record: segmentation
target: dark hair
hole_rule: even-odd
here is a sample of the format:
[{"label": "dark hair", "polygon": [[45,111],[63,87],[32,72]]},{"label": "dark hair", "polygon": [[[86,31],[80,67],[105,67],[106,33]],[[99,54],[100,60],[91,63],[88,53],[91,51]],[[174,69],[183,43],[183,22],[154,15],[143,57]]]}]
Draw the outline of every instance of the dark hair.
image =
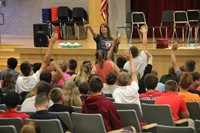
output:
[{"label": "dark hair", "polygon": [[33,66],[33,70],[35,74],[40,68],[42,64],[43,63],[34,63]]},{"label": "dark hair", "polygon": [[187,89],[189,88],[193,81],[191,73],[187,72],[183,72],[180,77],[179,82],[179,84],[181,88],[186,90]]},{"label": "dark hair", "polygon": [[54,103],[59,102],[62,98],[63,94],[61,88],[55,88],[51,90],[49,94],[50,98]]},{"label": "dark hair", "polygon": [[47,103],[48,101],[49,103],[49,99],[47,94],[46,93],[42,93],[38,95],[37,94],[35,101],[35,105],[37,106],[41,106]]},{"label": "dark hair", "polygon": [[106,82],[109,86],[110,85],[116,84],[115,83],[117,79],[117,74],[114,72],[109,72],[106,76]]},{"label": "dark hair", "polygon": [[37,95],[43,93],[49,94],[49,93],[52,88],[52,86],[48,83],[44,81],[40,81],[37,85],[37,89],[38,87],[37,91]]},{"label": "dark hair", "polygon": [[10,58],[8,58],[7,63],[8,67],[12,69],[15,69],[18,63],[17,59],[12,57]]},{"label": "dark hair", "polygon": [[99,68],[102,68],[103,67],[104,59],[104,54],[102,50],[97,50],[95,55],[96,57],[96,59],[98,63]]},{"label": "dark hair", "polygon": [[135,46],[131,46],[130,49],[131,53],[133,58],[137,57],[139,55],[139,51],[137,47]]},{"label": "dark hair", "polygon": [[75,70],[77,67],[77,61],[74,59],[70,59],[68,63],[69,63],[69,69],[71,70]]},{"label": "dark hair", "polygon": [[15,87],[15,83],[13,75],[9,74],[11,73],[7,73],[3,75],[2,78],[2,82],[1,87],[4,88],[9,89],[13,89]]},{"label": "dark hair", "polygon": [[19,94],[15,92],[8,92],[6,96],[5,97],[5,103],[7,108],[9,109],[13,109],[14,108],[19,104],[20,98]]},{"label": "dark hair", "polygon": [[153,73],[148,74],[146,75],[144,80],[145,86],[148,90],[151,89],[155,89],[157,87],[158,81],[158,76]]},{"label": "dark hair", "polygon": [[103,39],[105,39],[105,38],[102,33],[101,31],[101,27],[104,26],[107,30],[107,37],[108,39],[112,39],[110,29],[107,24],[103,23],[100,25],[99,32]]},{"label": "dark hair", "polygon": [[192,73],[193,81],[193,82],[197,80],[200,80],[200,73],[198,72],[194,72]]},{"label": "dark hair", "polygon": [[117,57],[116,61],[116,65],[121,69],[125,66],[124,65],[127,61],[125,57],[124,56],[121,56]]},{"label": "dark hair", "polygon": [[101,78],[98,76],[93,76],[90,80],[89,82],[90,90],[95,93],[100,92],[102,90],[103,86],[103,84]]},{"label": "dark hair", "polygon": [[51,71],[49,70],[45,70],[41,72],[40,76],[40,80],[47,81],[45,82],[51,83],[52,77]]},{"label": "dark hair", "polygon": [[196,63],[194,60],[187,60],[185,64],[186,70],[189,72],[194,72]]},{"label": "dark hair", "polygon": [[175,75],[175,73],[173,67],[170,67],[168,71],[168,74],[171,75]]},{"label": "dark hair", "polygon": [[89,88],[89,84],[86,82],[83,82],[79,83],[78,87],[80,94],[88,94]]},{"label": "dark hair", "polygon": [[175,92],[178,87],[178,85],[176,81],[172,80],[168,80],[165,84],[165,91],[171,91]]},{"label": "dark hair", "polygon": [[25,61],[21,63],[20,68],[21,71],[24,76],[29,76],[32,68],[30,62],[26,61]]}]

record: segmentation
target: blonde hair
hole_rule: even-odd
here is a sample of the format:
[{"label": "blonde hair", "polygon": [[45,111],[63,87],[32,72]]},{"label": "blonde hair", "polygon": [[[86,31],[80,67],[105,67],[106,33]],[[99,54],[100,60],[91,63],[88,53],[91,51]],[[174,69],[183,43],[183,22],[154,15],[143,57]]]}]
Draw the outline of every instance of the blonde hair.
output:
[{"label": "blonde hair", "polygon": [[89,77],[91,74],[91,70],[90,66],[89,66],[85,64],[84,64],[82,65],[81,65],[79,74],[77,76],[75,80],[75,81],[78,85],[80,82],[88,82]]},{"label": "blonde hair", "polygon": [[82,106],[82,102],[80,98],[78,88],[76,86],[75,82],[71,80],[66,80],[68,81],[65,81],[63,86],[62,88],[64,96],[64,105],[73,106]]},{"label": "blonde hair", "polygon": [[38,124],[32,121],[29,121],[31,122],[26,122],[28,123],[24,124],[20,131],[20,133],[40,133],[40,129],[38,125],[36,125]]},{"label": "blonde hair", "polygon": [[65,72],[67,70],[68,66],[68,61],[64,60],[61,60],[59,63],[59,65],[62,71]]},{"label": "blonde hair", "polygon": [[117,79],[117,80],[120,86],[125,86],[129,84],[127,83],[129,83],[131,78],[130,77],[128,73],[129,72],[122,71],[118,74]]}]

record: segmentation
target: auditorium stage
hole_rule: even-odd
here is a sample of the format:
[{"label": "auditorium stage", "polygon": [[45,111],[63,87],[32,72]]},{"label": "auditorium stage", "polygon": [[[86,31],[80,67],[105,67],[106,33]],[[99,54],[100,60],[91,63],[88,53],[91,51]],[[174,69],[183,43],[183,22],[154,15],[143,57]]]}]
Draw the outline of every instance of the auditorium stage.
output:
[{"label": "auditorium stage", "polygon": [[[72,58],[76,59],[78,62],[78,69],[83,60],[89,60],[93,62],[94,64],[95,60],[95,56],[94,55],[96,50],[96,46],[94,41],[92,37],[84,40],[58,40],[55,45],[53,51],[53,57],[56,61],[63,60],[63,59],[68,60]],[[31,63],[40,62],[43,60],[45,52],[46,52],[47,48],[38,48],[34,47],[32,38],[24,38],[20,39],[18,38],[12,39],[8,39],[2,38],[2,43],[20,43],[25,45],[17,47],[14,48],[15,52],[19,53],[21,62],[27,60],[29,60]],[[170,53],[170,49],[156,49],[156,43],[153,43],[151,38],[149,38],[147,47],[150,52],[153,56],[153,69],[157,71],[158,71],[158,76],[160,76],[167,73],[168,69],[171,65]],[[186,60],[189,59],[193,59],[196,61],[197,67],[196,65],[196,70],[200,72],[200,65],[199,61],[200,53],[200,46],[199,46],[195,48],[190,48],[187,44],[181,43],[177,43],[180,47],[176,52],[177,59],[178,65],[183,65]],[[130,45],[128,42],[126,38],[127,37],[121,37],[121,42],[119,46],[119,50],[116,56],[116,57],[124,54],[124,50],[128,50],[130,46],[134,45],[138,47],[140,50],[141,46],[141,42],[137,39],[133,39],[132,43]],[[58,47],[59,43],[68,43],[66,42],[74,43],[76,42],[82,45],[81,47],[75,48],[62,48]],[[16,42],[11,42],[14,41]]]}]

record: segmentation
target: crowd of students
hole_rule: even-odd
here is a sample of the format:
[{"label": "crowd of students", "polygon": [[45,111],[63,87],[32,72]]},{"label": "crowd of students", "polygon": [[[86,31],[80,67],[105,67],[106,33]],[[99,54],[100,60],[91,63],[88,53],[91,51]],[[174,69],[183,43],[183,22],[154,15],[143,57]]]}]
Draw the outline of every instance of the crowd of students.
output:
[{"label": "crowd of students", "polygon": [[[74,58],[67,61],[63,60],[58,62],[51,58],[53,47],[57,39],[57,34],[53,34],[49,42],[49,47],[45,55],[43,62],[32,65],[27,61],[22,62],[20,65],[21,72],[14,71],[17,65],[17,60],[13,57],[8,59],[8,69],[0,72],[1,84],[1,103],[6,104],[8,110],[0,114],[0,118],[7,117],[21,117],[23,120],[27,118],[36,119],[59,119],[56,115],[48,112],[57,112],[66,111],[70,113],[70,114],[74,112],[73,106],[77,106],[82,107],[82,113],[99,113],[102,115],[105,127],[107,131],[118,130],[127,130],[132,132],[136,132],[133,126],[123,128],[114,102],[103,95],[110,94],[116,103],[132,103],[141,106],[140,99],[155,100],[155,104],[168,104],[171,108],[174,121],[179,120],[179,114],[180,112],[183,118],[189,118],[189,113],[185,102],[192,101],[200,102],[199,91],[200,90],[199,73],[195,71],[195,61],[191,60],[186,61],[184,67],[180,68],[176,62],[175,52],[178,48],[175,43],[172,47],[171,54],[172,67],[169,68],[169,73],[163,76],[159,79],[157,75],[153,72],[152,67],[153,57],[147,49],[147,27],[142,25],[140,32],[143,38],[142,43],[142,48],[140,52],[137,47],[133,46],[121,56],[117,58],[115,63],[114,53],[116,53],[120,44],[120,38],[111,38],[109,27],[105,24],[100,25],[100,34],[95,33],[91,26],[88,24],[86,26],[91,32],[96,43],[97,52],[93,54],[96,56],[96,64],[92,64],[91,61],[84,61],[81,65],[80,70],[76,70],[77,62]],[[64,131],[68,131],[68,127],[60,120]],[[17,111],[17,107],[21,102],[21,107],[20,112]],[[30,116],[23,112],[35,112]],[[33,123],[29,123],[28,127],[34,125]],[[26,126],[21,129],[23,131]]]}]

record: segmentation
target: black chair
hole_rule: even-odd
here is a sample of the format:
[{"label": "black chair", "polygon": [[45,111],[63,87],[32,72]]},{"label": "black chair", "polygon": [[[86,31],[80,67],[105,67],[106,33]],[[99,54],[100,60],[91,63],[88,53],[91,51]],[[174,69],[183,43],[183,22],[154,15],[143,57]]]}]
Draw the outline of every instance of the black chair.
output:
[{"label": "black chair", "polygon": [[[72,17],[71,21],[65,22],[65,28],[68,28],[70,26],[72,29],[73,34],[77,40],[78,39],[80,38],[80,27],[82,26],[85,32],[86,35],[87,33],[87,32],[85,28],[84,27],[85,23],[86,24],[88,20],[88,15],[84,8],[80,7],[74,7],[72,10]],[[68,31],[66,36],[67,38],[68,36]]]},{"label": "black chair", "polygon": [[199,21],[200,17],[199,10],[195,9],[189,9],[191,10],[187,10],[188,20],[192,29],[194,29],[195,33],[194,31],[195,35],[194,40],[197,41],[198,41],[199,33],[198,35],[199,25]]},{"label": "black chair", "polygon": [[187,38],[187,43],[189,43],[191,36],[192,29],[188,20],[187,12],[185,11],[175,11],[173,14],[174,25],[173,28],[172,43],[174,39],[174,36],[176,36],[176,40],[178,41],[178,39],[177,28],[181,28],[182,30],[182,42],[185,42],[185,38]]},{"label": "black chair", "polygon": [[168,36],[168,30],[169,26],[165,24],[173,23],[173,15],[174,11],[172,10],[164,10],[162,13],[161,21],[160,26],[154,26],[152,27],[153,35],[153,43],[155,40],[155,30],[156,28],[159,29],[161,38],[163,38],[162,29],[165,29],[165,37],[167,40]]},{"label": "black chair", "polygon": [[151,100],[141,99],[140,100],[141,103],[154,104],[155,102],[155,100]]},{"label": "black chair", "polygon": [[0,104],[0,110],[5,110],[3,111],[7,110],[7,108],[5,104]]},{"label": "black chair", "polygon": [[64,23],[70,21],[72,17],[72,11],[69,7],[65,6],[59,6],[58,9],[57,15],[58,19],[55,21],[51,22],[51,24],[55,26],[59,26],[60,31],[61,35],[62,38],[64,35]]}]

